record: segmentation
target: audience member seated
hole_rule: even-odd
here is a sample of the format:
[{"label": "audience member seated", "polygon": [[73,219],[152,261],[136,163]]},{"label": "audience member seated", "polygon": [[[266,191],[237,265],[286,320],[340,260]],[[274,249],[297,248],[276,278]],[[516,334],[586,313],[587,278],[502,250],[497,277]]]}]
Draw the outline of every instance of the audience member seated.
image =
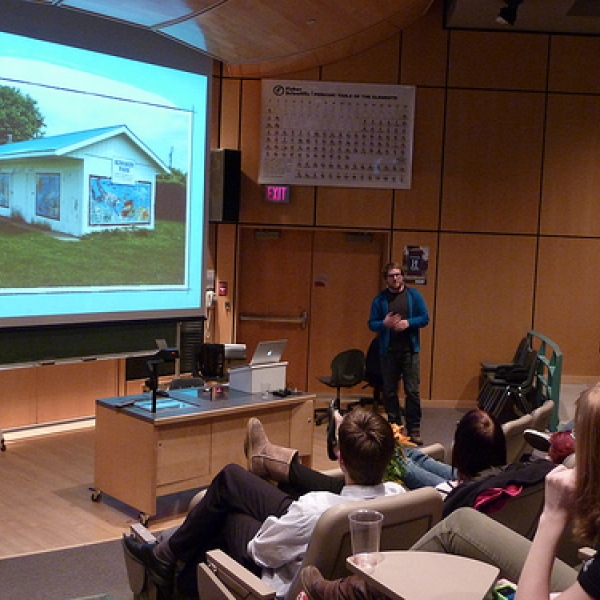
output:
[{"label": "audience member seated", "polygon": [[[556,599],[583,600],[600,600],[600,555],[597,551],[578,571],[555,558],[556,549],[565,530],[574,522],[574,532],[581,543],[591,545],[598,551],[600,540],[600,383],[582,393],[577,402],[575,419],[578,449],[575,455],[576,469],[569,469],[563,465],[555,466],[546,479],[544,507],[534,539],[530,541],[482,514],[469,508],[459,509],[435,526],[413,546],[412,550],[451,553],[483,561],[499,568],[501,577],[518,583],[515,600],[541,600]],[[314,567],[306,567],[301,574],[304,588],[310,600],[381,600],[381,594],[356,575],[336,581],[325,581]]]},{"label": "audience member seated", "polygon": [[[405,454],[403,483],[409,490],[427,486],[438,486],[448,492],[457,484],[464,483],[472,480],[485,470],[506,464],[506,443],[501,425],[496,419],[480,409],[474,409],[463,415],[456,428],[451,465],[436,460],[414,447],[403,448]],[[304,466],[296,459],[297,454],[296,450],[275,445],[270,443],[259,419],[250,419],[245,446],[249,470],[261,477],[278,482],[282,488],[292,495],[299,496],[310,491],[321,490],[339,493],[343,485],[343,481]],[[343,422],[338,412],[335,420]]]},{"label": "audience member seated", "polygon": [[[203,498],[191,510],[183,523],[170,538],[157,544],[142,544],[130,535],[124,541],[127,551],[146,566],[147,574],[168,598],[175,586],[190,596],[196,596],[196,569],[208,550],[220,549],[262,578],[276,590],[278,596],[283,596],[299,570],[316,522],[329,507],[342,503],[405,492],[404,488],[393,482],[382,483],[383,475],[394,451],[395,444],[391,427],[383,417],[373,412],[358,409],[352,411],[344,420],[339,429],[339,461],[344,474],[344,486],[339,495],[322,491],[306,494],[297,500],[238,465],[232,464],[222,469],[212,482]],[[177,563],[184,566],[176,573]]]},{"label": "audience member seated", "polygon": [[549,433],[531,429],[527,429],[524,433],[525,441],[536,450],[546,453],[549,459],[556,464],[563,464],[565,460],[575,452],[575,434],[573,430],[565,430]]}]

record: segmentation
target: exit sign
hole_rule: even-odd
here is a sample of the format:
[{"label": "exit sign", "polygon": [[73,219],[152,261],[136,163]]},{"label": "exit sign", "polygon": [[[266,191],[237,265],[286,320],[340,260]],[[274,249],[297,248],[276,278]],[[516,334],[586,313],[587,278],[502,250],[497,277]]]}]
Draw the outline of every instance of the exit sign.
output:
[{"label": "exit sign", "polygon": [[290,185],[266,185],[265,188],[265,197],[266,201],[276,203],[289,203],[290,199]]}]

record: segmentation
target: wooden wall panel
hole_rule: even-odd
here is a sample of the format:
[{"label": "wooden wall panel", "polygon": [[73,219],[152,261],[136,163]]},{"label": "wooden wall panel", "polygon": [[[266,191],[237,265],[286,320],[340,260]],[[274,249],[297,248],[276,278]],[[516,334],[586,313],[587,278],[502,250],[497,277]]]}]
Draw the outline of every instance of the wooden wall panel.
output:
[{"label": "wooden wall panel", "polygon": [[553,36],[551,42],[548,86],[550,91],[560,91],[582,93],[600,93],[600,38],[596,36],[592,37],[584,36]]},{"label": "wooden wall panel", "polygon": [[532,324],[536,239],[532,236],[442,234],[440,238],[438,266],[438,283],[434,330],[434,347],[432,397],[436,399],[457,399],[475,406],[478,392],[480,362],[484,360],[506,360],[511,358],[519,341]]},{"label": "wooden wall panel", "polygon": [[448,84],[454,87],[541,91],[545,90],[548,52],[548,36],[540,34],[526,34],[507,36],[492,32],[470,31],[454,31],[452,37],[448,74]]},{"label": "wooden wall panel", "polygon": [[600,294],[600,239],[542,238],[540,242],[538,275],[536,293],[535,329],[546,334],[558,344],[564,356],[564,365],[563,372],[582,376],[597,375],[600,371],[600,312],[597,307]]},{"label": "wooden wall panel", "polygon": [[221,129],[219,139],[219,148],[235,149],[239,149],[240,135],[240,115],[241,93],[241,81],[238,79],[224,79],[222,85],[222,92],[220,120]]},{"label": "wooden wall panel", "polygon": [[118,359],[77,362],[36,367],[37,387],[37,423],[43,423],[86,416],[91,416],[95,414],[95,403],[98,398],[118,396]]},{"label": "wooden wall panel", "polygon": [[448,94],[442,211],[442,229],[479,232],[535,233],[537,229],[544,116],[544,98],[542,94],[507,92],[456,90],[451,89]]},{"label": "wooden wall panel", "polygon": [[206,323],[209,327],[208,332],[211,336],[211,341],[217,341],[221,343],[232,343],[234,339],[234,318],[237,294],[235,275],[235,261],[236,239],[237,230],[235,225],[229,224],[219,224],[216,240],[218,261],[216,265],[216,289],[218,290],[219,282],[223,281],[227,283],[227,295],[217,297],[217,305],[213,310],[213,331],[209,330],[211,323]]},{"label": "wooden wall panel", "polygon": [[4,429],[36,423],[37,415],[37,392],[35,368],[25,368],[5,369],[0,370],[0,428]]},{"label": "wooden wall panel", "polygon": [[400,71],[401,83],[407,85],[436,86],[444,86],[446,81],[448,31],[439,26],[443,21],[443,0],[436,0],[425,16],[402,32],[401,59],[401,67]]},{"label": "wooden wall panel", "polygon": [[[373,189],[320,187],[318,191],[316,210],[316,225],[321,226],[328,226],[374,228],[389,228],[392,220],[392,200],[393,194],[392,190]],[[367,205],[369,210],[364,210]]]},{"label": "wooden wall panel", "polygon": [[[399,80],[398,70],[399,66],[399,34],[368,50],[332,64],[322,66],[322,79],[328,81],[356,82],[384,84],[396,84]],[[386,60],[381,60],[382,56],[386,56]]]},{"label": "wooden wall panel", "polygon": [[600,235],[600,204],[598,200],[600,185],[600,172],[598,168],[600,153],[600,96],[558,95],[550,95],[548,102],[548,112],[546,132],[546,148],[544,161],[541,230],[543,234],[556,235]]},{"label": "wooden wall panel", "polygon": [[418,87],[416,101],[412,180],[411,190],[395,190],[394,214],[393,223],[394,228],[436,230],[439,225],[440,192],[441,184],[445,94],[443,90]]},{"label": "wooden wall panel", "polygon": [[[435,286],[437,278],[437,269],[438,237],[436,233],[413,231],[395,232],[393,236],[392,253],[392,260],[401,261],[404,247],[408,245],[417,245],[429,248],[429,266],[426,285],[407,284],[417,288],[423,296],[427,306],[430,318],[430,324],[421,330],[421,355],[420,359],[421,373],[421,384],[420,388],[422,400],[431,399],[431,372],[433,353],[433,335],[436,317],[435,312]],[[380,280],[383,288],[384,280]]]}]

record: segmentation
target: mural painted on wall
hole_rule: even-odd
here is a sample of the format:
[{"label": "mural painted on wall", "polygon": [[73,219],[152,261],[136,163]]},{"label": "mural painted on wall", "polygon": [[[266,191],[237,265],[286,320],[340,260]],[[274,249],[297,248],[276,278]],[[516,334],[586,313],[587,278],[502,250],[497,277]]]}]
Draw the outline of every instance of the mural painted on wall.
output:
[{"label": "mural painted on wall", "polygon": [[9,208],[10,182],[11,176],[7,173],[0,173],[0,208]]},{"label": "mural painted on wall", "polygon": [[38,173],[36,176],[36,215],[47,218],[56,220],[60,220],[60,175],[56,173]]},{"label": "mural painted on wall", "polygon": [[122,184],[114,183],[110,178],[95,176],[90,176],[89,225],[121,224],[129,226],[134,225],[150,225],[151,207],[151,184],[147,182],[139,182],[131,184]]}]

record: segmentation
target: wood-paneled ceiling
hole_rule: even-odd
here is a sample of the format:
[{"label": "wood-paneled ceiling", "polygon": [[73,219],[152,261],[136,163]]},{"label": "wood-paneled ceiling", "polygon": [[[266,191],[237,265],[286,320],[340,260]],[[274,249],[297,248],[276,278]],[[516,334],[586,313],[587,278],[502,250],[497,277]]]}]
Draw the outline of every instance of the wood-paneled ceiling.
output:
[{"label": "wood-paneled ceiling", "polygon": [[264,77],[279,73],[297,71],[333,62],[360,52],[393,36],[423,16],[434,0],[83,0],[23,0],[53,6],[58,10],[74,10],[131,24],[160,33],[198,49],[223,62],[230,75]]}]

